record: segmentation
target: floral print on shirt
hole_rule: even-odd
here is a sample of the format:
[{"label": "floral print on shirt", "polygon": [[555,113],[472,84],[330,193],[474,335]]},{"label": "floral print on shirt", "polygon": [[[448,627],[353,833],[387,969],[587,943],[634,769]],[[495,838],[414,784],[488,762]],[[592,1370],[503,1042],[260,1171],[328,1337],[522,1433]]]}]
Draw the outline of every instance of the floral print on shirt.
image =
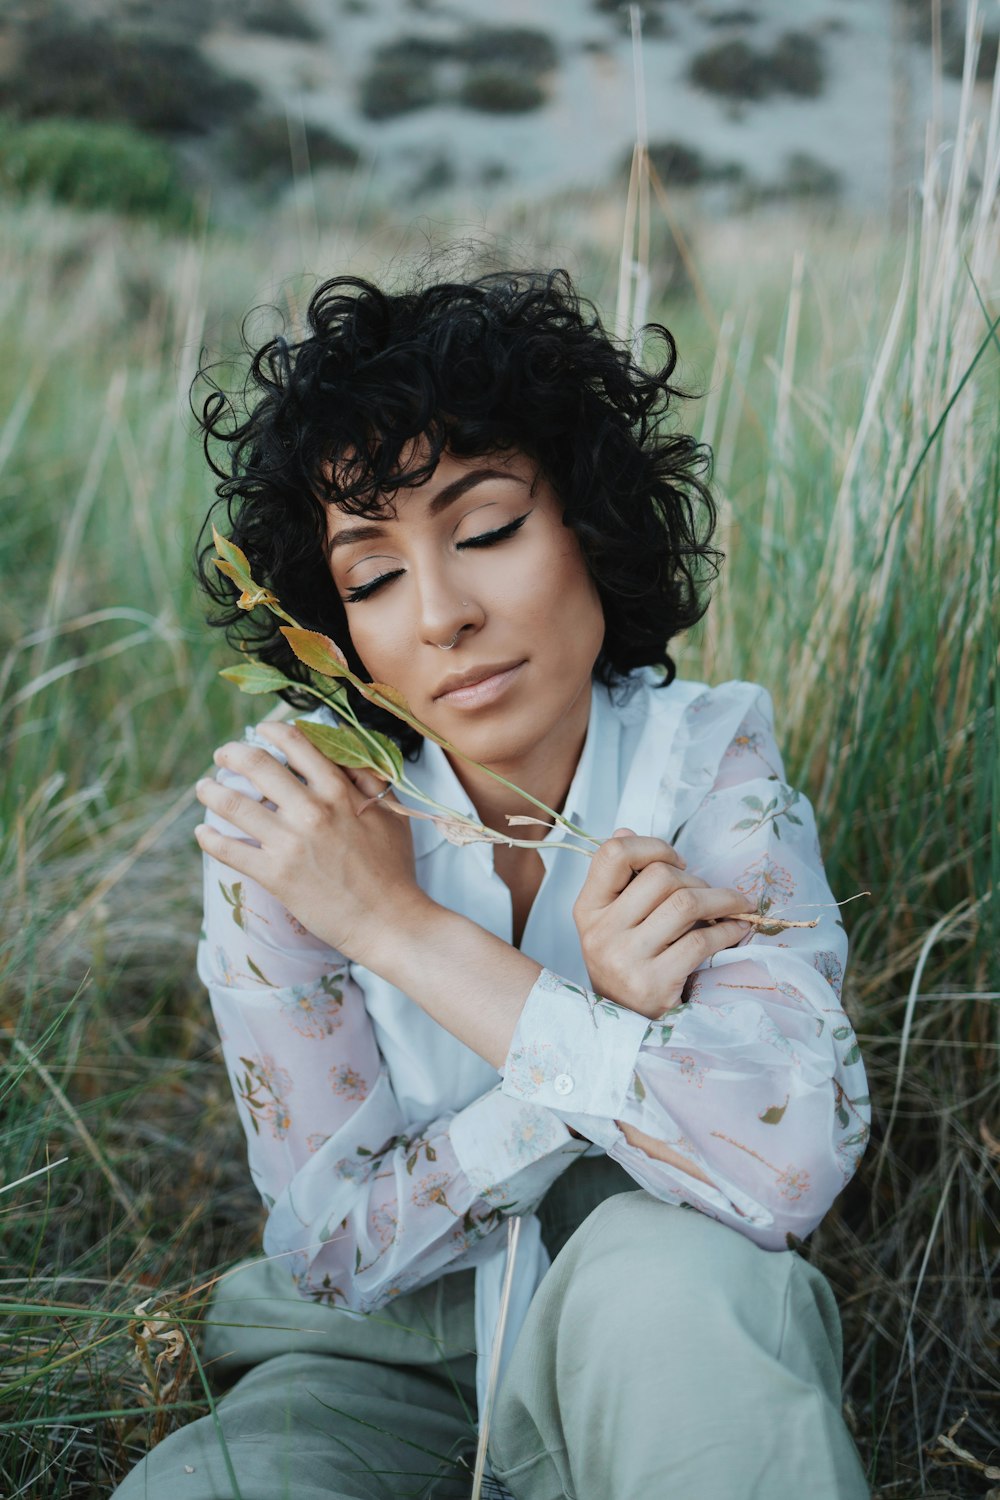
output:
[{"label": "floral print on shirt", "polygon": [[[737,682],[706,690],[687,704],[681,726],[688,745],[679,778],[703,789],[674,841],[690,869],[711,883],[742,889],[753,910],[821,918],[815,929],[757,930],[689,975],[682,1003],[655,1022],[546,969],[525,1003],[498,1086],[466,1105],[414,1122],[400,1107],[361,988],[342,955],[320,942],[258,884],[205,857],[205,929],[199,948],[199,971],[207,984],[250,1153],[252,1174],[269,1209],[264,1249],[287,1258],[301,1292],[317,1300],[367,1311],[441,1274],[499,1228],[510,1213],[528,1211],[591,1140],[597,1142],[655,1197],[701,1209],[773,1250],[810,1232],[855,1169],[868,1137],[870,1106],[856,1039],[840,1003],[848,943],[823,871],[809,801],[786,782],[768,693],[757,685]],[[629,1145],[620,1124],[629,1123],[703,1170],[709,1183]],[[652,832],[670,839],[671,787],[663,785]],[[219,777],[252,792],[247,783],[222,770]]]}]

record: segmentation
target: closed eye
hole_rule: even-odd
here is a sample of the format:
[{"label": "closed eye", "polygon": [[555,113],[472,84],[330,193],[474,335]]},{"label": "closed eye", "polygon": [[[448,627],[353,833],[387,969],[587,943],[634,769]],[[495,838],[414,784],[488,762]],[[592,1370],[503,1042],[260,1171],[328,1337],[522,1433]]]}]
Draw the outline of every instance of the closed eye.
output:
[{"label": "closed eye", "polygon": [[[513,536],[525,522],[531,513],[527,512],[504,526],[495,530],[477,535],[457,544],[457,550],[476,549],[491,547]],[[402,574],[405,570],[397,569],[378,576],[371,580],[350,590],[345,597],[345,603],[359,602],[369,597],[386,584]]]}]

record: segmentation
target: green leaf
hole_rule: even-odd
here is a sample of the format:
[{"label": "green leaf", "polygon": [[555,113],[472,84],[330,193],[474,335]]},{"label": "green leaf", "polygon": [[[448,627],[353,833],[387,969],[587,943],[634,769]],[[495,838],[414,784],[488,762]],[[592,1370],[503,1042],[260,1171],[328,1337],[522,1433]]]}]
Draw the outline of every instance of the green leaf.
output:
[{"label": "green leaf", "polygon": [[762,801],[759,797],[752,795],[747,795],[741,799],[746,805],[760,812],[764,811]]},{"label": "green leaf", "polygon": [[216,567],[236,584],[244,592],[259,592],[259,587],[253,578],[248,559],[241,549],[219,533],[213,524],[212,531],[218,557],[214,559]]},{"label": "green leaf", "polygon": [[279,629],[285,637],[294,653],[302,662],[322,675],[330,677],[343,677],[348,671],[346,658],[341,650],[331,638],[323,634],[298,627],[283,626]]},{"label": "green leaf", "polygon": [[264,984],[270,985],[270,981],[266,977],[252,959],[248,953],[246,957],[247,964],[252,973]]},{"label": "green leaf", "polygon": [[848,1066],[860,1060],[860,1047],[856,1041],[848,1050],[842,1059],[843,1065]]},{"label": "green leaf", "polygon": [[634,1071],[632,1077],[632,1087],[635,1097],[640,1102],[644,1101],[646,1095],[646,1091],[638,1072]]},{"label": "green leaf", "polygon": [[393,781],[401,781],[403,774],[403,756],[398,744],[388,736],[376,731],[369,731],[370,738],[374,740],[385,757],[385,770],[391,772]]},{"label": "green leaf", "polygon": [[733,830],[750,829],[757,827],[758,823],[758,819],[748,818],[739,821],[732,826]]},{"label": "green leaf", "polygon": [[790,812],[785,814],[790,822],[798,826],[803,826],[803,820],[796,815]]},{"label": "green leaf", "polygon": [[785,1101],[780,1105],[771,1106],[758,1114],[758,1119],[763,1123],[771,1125],[776,1125],[780,1122],[786,1110],[789,1100],[787,1095]]},{"label": "green leaf", "polygon": [[373,753],[356,731],[347,726],[335,727],[303,719],[295,719],[294,724],[316,748],[336,764],[355,769],[382,769],[376,761]]},{"label": "green leaf", "polygon": [[429,1161],[437,1161],[437,1154],[434,1148],[429,1144],[426,1145],[426,1156]]},{"label": "green leaf", "polygon": [[219,556],[232,565],[240,569],[252,580],[248,559],[239,547],[230,540],[222,536],[213,524],[212,529],[213,539]]},{"label": "green leaf", "polygon": [[238,686],[241,692],[251,695],[257,695],[276,691],[295,685],[277,669],[256,660],[252,660],[221,670],[219,675]]},{"label": "green leaf", "polygon": [[852,1028],[848,1025],[843,1025],[835,1028],[832,1033],[834,1039],[840,1041],[847,1039],[852,1033]]}]

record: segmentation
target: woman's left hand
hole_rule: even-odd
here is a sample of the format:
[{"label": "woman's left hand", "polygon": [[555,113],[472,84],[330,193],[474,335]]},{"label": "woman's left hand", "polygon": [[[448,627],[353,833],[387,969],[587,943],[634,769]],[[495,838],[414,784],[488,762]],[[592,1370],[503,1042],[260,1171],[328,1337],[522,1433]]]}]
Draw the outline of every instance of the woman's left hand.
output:
[{"label": "woman's left hand", "polygon": [[294,726],[271,720],[257,730],[286,755],[288,767],[262,748],[235,742],[224,744],[214,755],[217,764],[248,779],[273,809],[211,778],[199,781],[196,791],[201,803],[254,840],[259,847],[203,824],[195,833],[204,852],[257,882],[275,896],[307,929],[350,959],[370,967],[382,936],[403,913],[427,899],[416,882],[412,839],[408,821],[377,802],[358,815],[366,801],[386,785],[370,772],[345,770],[331,762]]}]

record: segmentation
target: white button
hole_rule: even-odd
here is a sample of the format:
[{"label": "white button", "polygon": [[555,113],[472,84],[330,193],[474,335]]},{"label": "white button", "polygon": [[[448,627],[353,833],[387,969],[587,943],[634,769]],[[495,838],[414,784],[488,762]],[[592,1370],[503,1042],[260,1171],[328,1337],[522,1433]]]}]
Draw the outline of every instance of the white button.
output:
[{"label": "white button", "polygon": [[555,1077],[553,1084],[555,1091],[560,1095],[565,1096],[572,1092],[574,1085],[574,1080],[570,1075],[563,1073]]}]

